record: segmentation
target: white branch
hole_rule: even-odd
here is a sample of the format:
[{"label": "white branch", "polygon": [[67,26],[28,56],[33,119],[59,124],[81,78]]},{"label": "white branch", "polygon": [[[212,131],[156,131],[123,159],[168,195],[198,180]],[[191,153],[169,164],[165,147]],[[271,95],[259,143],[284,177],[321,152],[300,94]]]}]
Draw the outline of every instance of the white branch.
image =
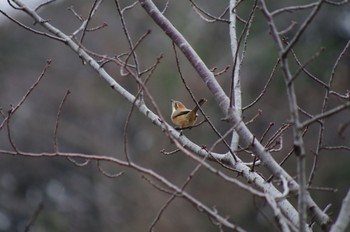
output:
[{"label": "white branch", "polygon": [[[141,5],[152,18],[180,49],[195,69],[213,95],[223,113],[230,124],[236,126],[236,131],[239,135],[243,146],[248,146],[259,158],[262,162],[272,173],[276,177],[283,175],[290,185],[290,191],[297,195],[300,188],[299,184],[279,165],[261,143],[255,139],[255,137],[243,122],[236,108],[230,106],[230,101],[221,87],[216,80],[214,76],[183,36],[159,10],[151,0],[139,0]],[[320,225],[325,225],[329,224],[330,220],[327,214],[324,213],[315,203],[307,191],[302,199],[304,199],[306,204],[312,215]],[[288,211],[292,209],[286,208],[282,210]]]},{"label": "white branch", "polygon": [[349,189],[346,196],[343,201],[339,215],[336,221],[332,227],[331,228],[330,232],[344,232],[349,227],[350,221],[350,189]]},{"label": "white branch", "polygon": [[[197,71],[212,93],[220,108],[231,125],[236,125],[236,131],[239,135],[243,146],[248,146],[259,158],[268,170],[276,177],[283,176],[288,183],[290,191],[296,195],[299,188],[298,184],[274,159],[264,146],[255,139],[255,137],[242,121],[238,110],[234,107],[230,107],[230,101],[212,73],[185,39],[150,0],[139,0],[142,6],[163,30],[177,45]],[[171,127],[161,118],[153,112],[144,104],[137,100],[135,104],[139,111],[143,114],[156,125],[176,139],[182,146],[196,154],[204,157],[210,155],[225,163],[229,163],[230,166],[241,173],[244,178],[274,198],[282,194],[272,184],[268,183],[259,175],[255,172],[251,172],[249,167],[239,160],[236,162],[229,156],[213,153],[210,154],[199,146],[189,140]],[[58,37],[69,47],[82,59],[94,69],[108,84],[114,90],[120,94],[131,103],[135,102],[135,97],[118,83],[90,56],[68,36],[61,31],[54,27],[48,22],[44,20],[34,11],[25,7],[19,0],[13,0],[28,14],[37,22],[49,31]],[[329,224],[329,218],[314,202],[308,193],[305,197],[308,207],[319,224],[324,225]],[[283,199],[277,203],[282,212],[294,225],[298,225],[299,221],[297,212],[287,199]]]},{"label": "white branch", "polygon": [[[238,47],[236,31],[236,12],[235,8],[236,4],[236,0],[230,0],[229,11],[230,20],[229,29],[231,48],[233,68],[234,69],[232,77],[232,81],[233,85],[231,87],[231,96],[235,99],[231,99],[232,103],[234,100],[234,105],[240,117],[241,117],[242,111],[242,103],[241,86],[239,73],[240,65],[240,59],[238,53]],[[239,141],[239,136],[236,131],[233,131],[232,135],[231,144],[231,148],[233,151],[237,150]]]}]

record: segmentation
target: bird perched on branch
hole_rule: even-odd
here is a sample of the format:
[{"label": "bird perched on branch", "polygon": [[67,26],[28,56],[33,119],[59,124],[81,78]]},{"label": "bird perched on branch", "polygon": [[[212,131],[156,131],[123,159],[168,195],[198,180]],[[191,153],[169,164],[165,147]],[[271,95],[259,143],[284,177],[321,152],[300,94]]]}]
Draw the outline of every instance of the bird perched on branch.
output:
[{"label": "bird perched on branch", "polygon": [[206,101],[206,99],[200,99],[198,103],[192,110],[187,108],[184,104],[179,101],[173,100],[171,100],[172,104],[172,110],[171,119],[173,123],[181,128],[184,128],[189,127],[194,125],[198,116],[197,111],[199,110],[199,106],[203,105]]}]

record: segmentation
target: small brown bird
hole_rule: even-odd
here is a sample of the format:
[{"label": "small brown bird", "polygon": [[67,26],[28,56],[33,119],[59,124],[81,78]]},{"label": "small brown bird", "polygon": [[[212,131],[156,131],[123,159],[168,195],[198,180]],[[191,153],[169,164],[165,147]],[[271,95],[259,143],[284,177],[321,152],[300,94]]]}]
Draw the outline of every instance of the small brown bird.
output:
[{"label": "small brown bird", "polygon": [[180,101],[172,100],[172,110],[171,119],[173,123],[181,128],[189,127],[194,125],[198,116],[197,112],[199,108],[199,106],[203,105],[206,101],[206,99],[200,99],[197,105],[191,110],[189,109],[182,103]]}]

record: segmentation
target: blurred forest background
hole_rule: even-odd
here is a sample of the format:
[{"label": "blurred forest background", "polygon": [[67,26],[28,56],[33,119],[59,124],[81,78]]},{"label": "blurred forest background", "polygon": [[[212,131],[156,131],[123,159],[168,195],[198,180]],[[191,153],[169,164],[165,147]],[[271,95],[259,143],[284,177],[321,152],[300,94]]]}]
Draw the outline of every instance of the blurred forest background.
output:
[{"label": "blurred forest background", "polygon": [[[123,132],[126,118],[132,106],[118,95],[71,51],[63,44],[29,32],[0,16],[0,106],[5,114],[12,105],[17,104],[39,75],[46,61],[50,59],[52,63],[44,78],[12,119],[11,126],[13,139],[20,150],[34,152],[53,151],[53,135],[58,108],[67,90],[72,91],[63,107],[58,134],[60,151],[114,156],[123,159]],[[22,231],[41,202],[43,207],[31,230],[36,232],[53,231],[146,231],[161,207],[169,196],[155,188],[137,172],[114,165],[102,163],[103,169],[111,173],[126,172],[119,178],[108,178],[99,172],[94,161],[80,168],[64,158],[28,158],[2,155],[0,165],[0,231]],[[142,43],[137,51],[141,67],[146,68],[153,64],[159,54],[163,57],[148,86],[164,116],[169,119],[171,112],[170,99],[179,99],[191,108],[194,104],[179,77],[171,42],[138,4],[125,15],[130,33],[134,42],[150,28],[151,33]],[[225,215],[230,215],[230,219],[249,231],[276,231],[271,215],[264,202],[231,185],[202,168],[194,177],[186,190],[210,206],[214,206]],[[350,37],[350,6],[335,7],[325,4],[294,49],[300,60],[305,61],[324,48],[320,55],[308,65],[308,70],[327,83],[333,64]],[[159,129],[137,112],[132,116],[129,128],[129,153],[136,163],[152,169],[180,186],[197,164],[180,153],[169,156],[161,155],[162,148],[170,152],[174,147]],[[170,1],[165,15],[186,38],[208,66],[221,70],[232,63],[227,23],[206,23],[194,12],[189,1]],[[257,10],[247,42],[247,51],[241,70],[243,105],[251,103],[262,90],[270,74],[278,56],[266,22],[261,12]],[[313,186],[334,188],[339,191],[310,191],[321,209],[331,202],[332,218],[336,217],[350,182],[349,151],[337,151],[322,152]],[[93,27],[106,23],[108,27],[92,32],[87,32],[84,44],[90,50],[111,55],[129,51],[114,1],[104,1],[88,27]],[[263,113],[249,127],[259,138],[271,122],[275,123],[274,130],[289,120],[284,81],[281,72],[277,71],[266,93],[259,103],[243,112],[244,118],[249,121],[260,109]],[[157,231],[218,231],[204,214],[200,214],[185,200],[177,197],[167,209],[157,225]],[[65,1],[61,0],[39,10],[40,14],[65,33],[71,34],[81,24],[69,9],[72,5],[75,11],[84,16],[88,14],[93,1]],[[188,62],[180,55],[182,72],[195,96],[208,99],[203,108],[220,132],[225,133],[227,128],[220,112],[207,89]],[[298,98],[301,107],[311,114],[320,113],[324,90],[302,73],[296,81]],[[344,112],[328,120],[326,125],[325,144],[350,146],[349,129],[339,136],[339,127],[350,122],[349,111]],[[335,76],[334,89],[344,94],[350,87],[350,56],[348,51],[341,61]],[[210,147],[218,138],[206,123],[199,127],[185,131],[185,135],[200,145],[204,144]],[[214,15],[220,15],[228,5],[228,1],[218,0],[197,0],[199,5]],[[302,22],[311,10],[305,10],[282,14],[278,22],[281,27],[288,27],[291,21]],[[312,163],[312,153],[316,145],[314,140],[318,133],[318,127],[314,124],[305,136],[307,143],[307,166],[309,171]],[[136,93],[137,88],[132,78],[120,76],[118,67],[109,63],[106,68],[122,85]],[[291,146],[291,131],[287,130],[284,135],[284,150],[275,154],[276,160],[281,161]],[[266,1],[270,10],[277,9],[288,4],[306,4],[314,1],[273,1]],[[242,18],[247,18],[254,1],[246,0],[236,9]],[[0,132],[0,150],[11,150],[6,131]],[[217,78],[221,84],[229,89],[231,69]],[[290,158],[284,166],[292,176],[296,171],[294,158]],[[22,13],[15,17],[30,26],[33,21]],[[330,108],[341,103],[335,97],[331,101]],[[166,1],[154,1],[161,8],[165,7]],[[132,2],[123,0],[119,2],[124,7]],[[241,159],[248,161],[252,159],[248,154]],[[243,26],[239,22],[238,35]],[[215,151],[220,152],[223,147],[218,146]],[[270,174],[262,172],[267,178]],[[3,0],[0,4],[8,4]]]}]

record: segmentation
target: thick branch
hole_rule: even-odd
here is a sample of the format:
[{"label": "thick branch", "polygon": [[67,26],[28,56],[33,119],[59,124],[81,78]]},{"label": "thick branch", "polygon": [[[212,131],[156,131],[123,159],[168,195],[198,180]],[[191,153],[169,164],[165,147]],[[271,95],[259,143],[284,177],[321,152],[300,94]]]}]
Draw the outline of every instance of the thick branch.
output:
[{"label": "thick branch", "polygon": [[346,230],[350,223],[350,189],[349,189],[347,194],[343,201],[341,209],[338,217],[336,221],[332,227],[331,228],[330,232],[342,232]]},{"label": "thick branch", "polygon": [[[278,164],[272,157],[270,153],[258,142],[248,128],[240,119],[239,115],[235,109],[229,106],[229,99],[225,94],[221,87],[217,82],[214,76],[184,38],[149,0],[140,1],[142,5],[149,14],[177,45],[180,49],[190,61],[210,90],[213,94],[221,109],[231,125],[237,125],[236,130],[242,140],[243,146],[249,146],[271,172],[277,177],[281,175],[285,177],[286,181],[289,183],[291,192],[296,194],[299,187],[292,177],[283,169]],[[135,104],[139,111],[143,114],[156,125],[171,135],[185,147],[196,154],[204,157],[210,155],[217,157],[218,160],[225,161],[225,159],[231,163],[232,167],[241,172],[244,178],[273,196],[280,195],[280,192],[271,184],[266,183],[264,179],[255,172],[250,172],[250,168],[241,162],[236,162],[222,155],[213,153],[209,154],[205,150],[193,143],[184,136],[180,136],[180,133],[175,130],[162,120],[159,116],[154,113],[144,104],[136,99]],[[114,90],[120,94],[130,102],[134,102],[135,96],[130,93],[118,83],[91,57],[69,37],[46,21],[41,18],[37,13],[24,6],[19,0],[12,0],[22,7],[24,11],[45,28],[52,33],[63,40],[65,44],[75,52],[101,76]],[[329,219],[327,215],[322,212],[309,195],[306,198],[308,206],[316,220],[320,224],[327,224]],[[282,211],[294,224],[298,224],[298,220],[297,213],[293,206],[285,199],[278,203]]]},{"label": "thick branch", "polygon": [[[229,99],[225,94],[210,71],[205,65],[204,63],[182,35],[170,22],[158,9],[151,0],[139,0],[142,6],[153,19],[180,49],[196,70],[199,75],[212,93],[221,110],[227,118],[231,125],[236,125],[236,130],[244,146],[249,146],[256,155],[260,158],[263,163],[272,173],[276,177],[283,175],[291,185],[291,191],[297,195],[300,187],[296,181],[282,168],[278,164],[272,157],[270,153],[256,140],[254,136],[244,123],[240,119],[239,113],[237,111],[234,107],[230,107],[229,103]],[[307,192],[303,198],[315,219],[321,225],[329,224],[329,217],[317,206],[308,193]]]},{"label": "thick branch", "polygon": [[[239,72],[240,64],[240,60],[238,54],[238,47],[236,31],[236,11],[234,8],[236,4],[236,0],[230,0],[229,13],[230,19],[229,30],[231,46],[231,50],[233,61],[233,66],[231,92],[231,97],[230,102],[234,102],[234,106],[239,114],[240,117],[242,113],[242,99],[240,79]],[[239,136],[236,131],[232,131],[231,145],[231,149],[235,151],[238,147],[239,140]]]}]

